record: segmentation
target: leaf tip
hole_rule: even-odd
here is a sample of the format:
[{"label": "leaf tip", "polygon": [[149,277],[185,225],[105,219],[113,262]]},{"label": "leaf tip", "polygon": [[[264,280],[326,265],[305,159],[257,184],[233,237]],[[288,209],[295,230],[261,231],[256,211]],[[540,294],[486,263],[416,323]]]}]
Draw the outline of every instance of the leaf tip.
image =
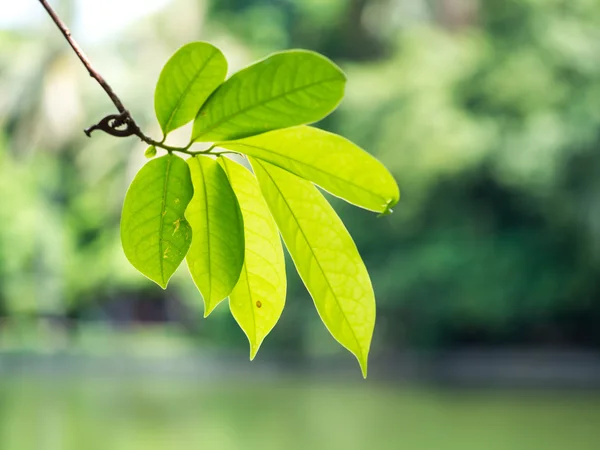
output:
[{"label": "leaf tip", "polygon": [[359,364],[363,378],[366,379],[368,374],[368,359],[369,351],[368,346],[366,349],[360,346],[360,349],[356,349],[357,351],[350,350],[351,352],[356,358]]},{"label": "leaf tip", "polygon": [[258,346],[251,344],[250,349],[250,361],[253,361],[255,358],[258,352]]},{"label": "leaf tip", "polygon": [[394,198],[389,200],[384,209],[377,217],[384,217],[392,214],[393,213],[393,209],[392,208],[397,204],[399,200]]},{"label": "leaf tip", "polygon": [[366,358],[366,356],[364,359],[360,360],[359,361],[363,378],[364,379],[368,378],[367,377],[368,367],[368,362]]},{"label": "leaf tip", "polygon": [[147,278],[159,286],[161,289],[166,290],[169,282],[169,279],[165,279],[158,277],[151,276],[145,273],[138,269],[139,272]]},{"label": "leaf tip", "polygon": [[215,307],[210,305],[209,303],[205,301],[204,304],[204,314],[203,316],[205,319],[209,317],[210,314],[214,311]]},{"label": "leaf tip", "polygon": [[209,298],[207,301],[206,297],[205,297],[204,305],[205,304],[204,318],[207,318],[216,308],[220,303],[220,301],[215,301]]}]

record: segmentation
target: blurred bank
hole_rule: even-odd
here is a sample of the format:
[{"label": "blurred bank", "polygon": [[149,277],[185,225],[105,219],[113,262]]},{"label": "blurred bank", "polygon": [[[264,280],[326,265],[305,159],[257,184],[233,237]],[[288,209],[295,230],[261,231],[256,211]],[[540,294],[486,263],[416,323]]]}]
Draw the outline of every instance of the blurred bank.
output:
[{"label": "blurred bank", "polygon": [[[331,199],[357,243],[372,276],[378,303],[370,379],[362,383],[354,360],[327,334],[289,259],[288,301],[282,319],[264,343],[255,363],[247,362],[247,342],[223,303],[208,320],[202,319],[202,300],[183,269],[165,292],[132,270],[121,251],[118,230],[121,204],[129,181],[144,162],[142,143],[98,134],[89,140],[81,131],[114,109],[102,91],[93,83],[35,0],[3,8],[0,20],[0,449],[81,449],[81,442],[98,441],[98,448],[172,448],[174,436],[190,436],[180,442],[217,448],[446,449],[594,448],[600,436],[589,424],[599,420],[600,396],[556,389],[600,387],[600,5],[597,0],[257,0],[54,1],[94,63],[150,135],[160,135],[153,113],[153,88],[163,64],[178,47],[192,40],[208,40],[223,49],[233,71],[280,48],[303,47],[323,52],[349,73],[347,96],[340,109],[319,125],[358,142],[394,172],[403,196],[392,216],[382,218]],[[257,406],[266,417],[237,430]],[[483,391],[437,390],[450,386],[487,388]],[[157,376],[156,385],[136,385],[135,380]],[[498,388],[528,388],[526,396]],[[327,427],[319,422],[333,416],[341,418]],[[41,437],[24,436],[31,425]],[[205,386],[223,378],[214,391]],[[437,388],[411,387],[417,381]],[[250,437],[246,447],[238,434]]]}]

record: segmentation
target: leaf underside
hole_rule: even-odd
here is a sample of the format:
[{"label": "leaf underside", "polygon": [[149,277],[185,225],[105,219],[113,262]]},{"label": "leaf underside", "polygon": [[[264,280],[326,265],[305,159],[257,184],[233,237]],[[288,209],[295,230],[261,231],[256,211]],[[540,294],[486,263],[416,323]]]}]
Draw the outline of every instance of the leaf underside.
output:
[{"label": "leaf underside", "polygon": [[223,166],[239,202],[244,222],[245,250],[245,259],[240,278],[229,298],[230,309],[235,319],[247,336],[250,344],[250,359],[254,358],[262,342],[278,321],[284,308],[286,293],[286,279],[284,253],[277,227],[262,196],[255,176],[246,168],[230,159],[222,157],[218,162]]},{"label": "leaf underside", "polygon": [[294,50],[275,54],[236,73],[218,88],[201,108],[194,122],[192,141],[210,142],[242,138],[276,129],[315,122],[323,118],[335,109],[343,97],[346,80],[344,73],[332,62],[323,56],[313,52],[301,50]]},{"label": "leaf underside", "polygon": [[121,222],[121,240],[126,257],[136,269],[165,289],[169,280],[184,258],[190,246],[192,239],[191,229],[183,214],[192,197],[193,191],[189,168],[183,159],[172,155],[167,155],[148,162],[138,173],[131,184],[125,198]]},{"label": "leaf underside", "polygon": [[192,277],[203,297],[205,308],[205,317],[209,315],[219,303],[231,293],[240,276],[244,260],[244,235],[242,215],[237,199],[221,166],[211,157],[201,155],[188,159],[194,190],[194,194],[185,214],[191,226],[193,233],[192,243],[186,259]]},{"label": "leaf underside", "polygon": [[321,318],[333,336],[357,357],[366,378],[368,354],[375,322],[375,300],[369,276],[356,247],[345,227],[331,206],[313,184],[266,162],[251,158],[251,162],[262,192],[298,271],[312,297]]},{"label": "leaf underside", "polygon": [[394,179],[381,162],[345,138],[313,127],[299,126],[266,133],[234,141],[217,143],[219,147],[238,152],[263,160],[293,173],[318,185],[327,191],[356,205],[370,210],[382,213],[396,204],[399,199],[399,189]]},{"label": "leaf underside", "polygon": [[162,70],[155,91],[155,111],[162,130],[165,135],[193,120],[201,106],[212,93],[226,79],[228,63],[219,49],[208,43],[202,42],[195,42],[186,45],[181,48],[171,57]]}]

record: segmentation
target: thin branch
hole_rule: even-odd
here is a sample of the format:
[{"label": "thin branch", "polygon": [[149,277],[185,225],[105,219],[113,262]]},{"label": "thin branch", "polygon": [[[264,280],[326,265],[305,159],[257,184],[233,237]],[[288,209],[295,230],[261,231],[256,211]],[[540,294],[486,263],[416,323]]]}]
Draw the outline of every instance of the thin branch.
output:
[{"label": "thin branch", "polygon": [[73,39],[70,31],[54,9],[50,6],[46,0],[39,0],[63,35],[87,70],[90,76],[96,80],[105,91],[121,114],[127,111],[126,110],[122,102],[110,86],[98,72],[93,68],[89,59],[75,40]]},{"label": "thin branch", "polygon": [[105,80],[93,67],[89,59],[78,44],[73,38],[70,31],[54,9],[50,6],[46,0],[39,0],[78,57],[87,70],[90,76],[96,80],[106,93],[113,103],[119,112],[119,114],[112,114],[105,117],[97,124],[85,130],[89,138],[94,130],[100,130],[117,137],[126,137],[134,135],[138,137],[147,144],[167,150],[169,152],[179,152],[191,155],[205,153],[209,153],[212,148],[204,151],[194,152],[189,151],[190,144],[186,147],[173,147],[165,144],[161,141],[157,141],[144,134],[111,86]]}]

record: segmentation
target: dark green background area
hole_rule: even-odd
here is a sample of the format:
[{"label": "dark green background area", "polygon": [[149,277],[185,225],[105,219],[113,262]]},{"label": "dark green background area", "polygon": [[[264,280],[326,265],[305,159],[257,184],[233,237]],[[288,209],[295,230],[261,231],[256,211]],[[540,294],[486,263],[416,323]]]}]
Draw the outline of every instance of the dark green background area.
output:
[{"label": "dark green background area", "polygon": [[[600,4],[590,0],[561,1],[255,0],[231,0],[205,3],[181,0],[99,42],[84,42],[89,54],[148,133],[159,135],[152,113],[153,89],[161,67],[176,48],[192,40],[208,40],[223,48],[234,70],[279,49],[298,47],[319,51],[338,62],[349,74],[347,97],[340,108],[318,126],[351,138],[381,160],[394,173],[403,194],[394,214],[384,219],[331,199],[356,241],[370,271],[378,302],[378,319],[372,354],[410,350],[442,351],[447,349],[522,347],[600,349]],[[77,342],[92,327],[135,327],[149,325],[160,335],[164,323],[176,328],[188,345],[244,353],[248,343],[223,305],[207,322],[201,319],[202,301],[182,269],[165,293],[128,267],[117,238],[120,209],[128,182],[143,162],[143,144],[97,134],[88,140],[80,130],[112,110],[108,100],[87,76],[49,21],[41,20],[28,27],[0,31],[0,125],[0,329],[4,349],[61,348]],[[260,350],[268,355],[294,355],[298,358],[343,353],[320,324],[309,297],[288,260],[290,285],[287,307],[279,324]],[[77,17],[76,2],[63,2],[59,9],[67,17]]]}]

